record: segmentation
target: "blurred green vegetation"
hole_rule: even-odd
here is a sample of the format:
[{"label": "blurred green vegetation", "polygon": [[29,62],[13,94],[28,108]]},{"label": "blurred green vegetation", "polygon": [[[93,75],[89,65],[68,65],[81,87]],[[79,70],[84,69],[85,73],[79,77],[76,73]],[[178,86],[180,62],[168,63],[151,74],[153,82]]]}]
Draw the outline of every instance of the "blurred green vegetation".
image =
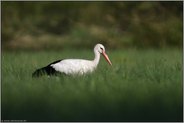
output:
[{"label": "blurred green vegetation", "polygon": [[28,122],[72,122],[124,122],[183,122],[183,92],[182,73],[183,69],[182,62],[182,53],[179,49],[173,50],[155,50],[151,49],[147,50],[136,50],[129,49],[125,50],[112,50],[109,55],[114,67],[110,67],[103,58],[101,59],[98,67],[94,73],[81,76],[65,76],[51,77],[45,76],[35,79],[30,76],[37,68],[47,65],[48,63],[61,58],[67,58],[67,56],[75,56],[75,58],[82,58],[93,59],[93,53],[89,50],[75,50],[71,49],[58,53],[58,51],[17,52],[6,52],[2,54],[2,96],[2,116],[1,114],[2,120],[25,120]]},{"label": "blurred green vegetation", "polygon": [[134,47],[132,48],[160,48],[173,47],[182,48],[183,34],[183,1],[171,2],[156,1],[154,2],[136,2],[118,1],[114,2],[110,1],[106,2],[68,2],[64,1],[50,2],[16,2],[18,1],[6,2],[1,2],[2,12],[2,49],[48,49],[78,48],[83,47],[88,48],[99,42],[113,49]]}]

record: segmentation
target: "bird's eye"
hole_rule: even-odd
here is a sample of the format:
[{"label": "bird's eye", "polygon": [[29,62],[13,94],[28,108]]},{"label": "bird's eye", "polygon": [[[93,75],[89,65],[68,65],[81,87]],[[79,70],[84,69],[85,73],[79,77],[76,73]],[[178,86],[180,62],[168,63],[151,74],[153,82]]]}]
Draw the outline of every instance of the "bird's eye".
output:
[{"label": "bird's eye", "polygon": [[104,48],[100,47],[101,50],[104,50],[102,49]]}]

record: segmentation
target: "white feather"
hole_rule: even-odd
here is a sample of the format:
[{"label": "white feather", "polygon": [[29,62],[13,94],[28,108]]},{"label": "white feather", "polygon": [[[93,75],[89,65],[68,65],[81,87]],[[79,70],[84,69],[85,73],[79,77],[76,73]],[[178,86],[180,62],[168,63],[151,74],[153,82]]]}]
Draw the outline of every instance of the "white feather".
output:
[{"label": "white feather", "polygon": [[74,59],[65,59],[67,60],[62,60],[61,62],[51,65],[55,70],[68,75],[74,74],[78,74],[81,75],[85,73],[92,72],[96,67],[96,66],[93,62],[88,60]]}]

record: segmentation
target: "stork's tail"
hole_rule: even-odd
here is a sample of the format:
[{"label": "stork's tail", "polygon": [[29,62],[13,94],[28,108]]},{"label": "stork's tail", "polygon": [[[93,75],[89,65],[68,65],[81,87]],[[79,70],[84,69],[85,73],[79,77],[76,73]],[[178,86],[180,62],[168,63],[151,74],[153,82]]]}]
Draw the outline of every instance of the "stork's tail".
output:
[{"label": "stork's tail", "polygon": [[52,75],[56,75],[61,74],[59,72],[55,70],[52,66],[48,65],[48,66],[38,69],[32,74],[32,77],[39,77],[43,75],[50,75],[48,76]]},{"label": "stork's tail", "polygon": [[46,71],[46,67],[42,67],[44,68],[37,69],[32,75],[32,77],[39,77],[45,74],[47,74]]}]

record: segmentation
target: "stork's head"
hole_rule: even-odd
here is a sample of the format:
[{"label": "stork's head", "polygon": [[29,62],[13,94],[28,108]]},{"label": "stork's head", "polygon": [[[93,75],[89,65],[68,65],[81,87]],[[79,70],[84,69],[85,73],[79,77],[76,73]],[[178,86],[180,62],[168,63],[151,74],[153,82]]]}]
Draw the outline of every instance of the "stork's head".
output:
[{"label": "stork's head", "polygon": [[102,53],[104,51],[105,53],[105,47],[101,44],[97,44],[94,49],[94,50],[100,52],[98,53]]},{"label": "stork's head", "polygon": [[103,55],[107,62],[111,65],[112,65],[112,64],[108,56],[105,51],[105,47],[101,44],[96,44],[95,49],[94,47],[94,51],[96,51]]}]

